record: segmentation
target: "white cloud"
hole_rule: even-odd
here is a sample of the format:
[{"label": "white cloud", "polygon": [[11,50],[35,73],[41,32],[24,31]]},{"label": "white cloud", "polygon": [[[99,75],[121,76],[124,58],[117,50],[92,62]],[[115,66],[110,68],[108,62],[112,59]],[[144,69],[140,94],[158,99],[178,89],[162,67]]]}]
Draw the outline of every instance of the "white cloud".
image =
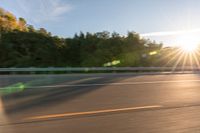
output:
[{"label": "white cloud", "polygon": [[40,23],[53,21],[57,21],[63,18],[64,15],[70,12],[73,8],[71,4],[67,3],[63,0],[17,0],[17,4],[18,4],[20,8],[18,8],[19,12],[21,12],[22,15],[20,16],[23,16],[29,20],[34,23]]},{"label": "white cloud", "polygon": [[72,10],[72,6],[68,4],[61,5],[60,3],[54,3],[54,5],[52,5],[52,10],[53,8],[51,15],[52,13],[52,16],[56,17],[64,14]]},{"label": "white cloud", "polygon": [[151,37],[164,36],[168,36],[179,35],[191,33],[195,33],[200,32],[200,28],[195,28],[197,29],[185,30],[172,31],[168,31],[156,32],[147,33],[139,34],[143,37]]}]

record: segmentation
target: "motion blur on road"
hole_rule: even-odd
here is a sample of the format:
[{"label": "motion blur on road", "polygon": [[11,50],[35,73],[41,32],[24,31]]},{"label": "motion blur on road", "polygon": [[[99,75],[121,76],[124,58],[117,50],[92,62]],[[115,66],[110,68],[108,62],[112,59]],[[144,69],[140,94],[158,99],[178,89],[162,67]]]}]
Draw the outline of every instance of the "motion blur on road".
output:
[{"label": "motion blur on road", "polygon": [[196,133],[200,133],[200,11],[200,0],[79,0],[0,0],[0,133]]},{"label": "motion blur on road", "polygon": [[154,133],[173,132],[200,132],[200,74],[173,74],[139,75],[128,73],[130,74],[79,74],[57,75],[1,75],[0,80],[1,93],[0,110],[0,131],[3,133],[42,133],[46,132],[51,133],[61,133],[65,132],[70,133],[128,133],[134,133],[150,132]]}]

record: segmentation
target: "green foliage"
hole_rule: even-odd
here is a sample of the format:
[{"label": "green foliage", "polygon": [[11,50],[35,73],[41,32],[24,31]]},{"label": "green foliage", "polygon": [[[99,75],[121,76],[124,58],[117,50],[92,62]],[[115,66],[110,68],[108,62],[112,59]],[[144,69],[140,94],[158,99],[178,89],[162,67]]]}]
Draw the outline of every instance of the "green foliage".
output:
[{"label": "green foliage", "polygon": [[[0,67],[67,67],[91,67],[106,66],[104,65],[110,63],[111,65],[105,65],[107,66],[146,66],[159,65],[159,63],[155,61],[159,57],[160,49],[162,49],[162,45],[140,37],[137,33],[133,32],[129,32],[126,36],[120,36],[117,32],[111,33],[105,31],[92,34],[90,33],[85,33],[75,34],[73,38],[60,38],[56,36],[52,36],[46,29],[42,28],[38,30],[33,27],[32,25],[28,25],[25,19],[23,18],[16,19],[16,17],[10,13],[0,8]],[[148,54],[155,50],[157,54]]]}]

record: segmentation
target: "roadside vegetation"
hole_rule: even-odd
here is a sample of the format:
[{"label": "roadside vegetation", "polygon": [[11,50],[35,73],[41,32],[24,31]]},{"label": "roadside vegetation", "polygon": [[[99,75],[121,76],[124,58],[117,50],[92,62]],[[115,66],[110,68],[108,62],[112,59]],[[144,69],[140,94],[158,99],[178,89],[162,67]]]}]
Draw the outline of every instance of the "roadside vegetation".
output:
[{"label": "roadside vegetation", "polygon": [[[173,61],[166,64],[167,60],[172,56],[165,56],[174,51],[174,48],[163,48],[163,44],[140,37],[140,35],[134,32],[128,32],[126,36],[122,36],[115,32],[114,33],[110,33],[106,31],[95,33],[81,33],[76,34],[71,38],[63,38],[56,36],[52,36],[50,32],[43,28],[36,29],[31,25],[27,24],[26,20],[23,18],[17,18],[11,13],[0,8],[0,67],[109,67],[113,66],[117,67],[121,67],[152,66],[171,66],[174,64]],[[176,61],[176,58],[173,59]]]}]

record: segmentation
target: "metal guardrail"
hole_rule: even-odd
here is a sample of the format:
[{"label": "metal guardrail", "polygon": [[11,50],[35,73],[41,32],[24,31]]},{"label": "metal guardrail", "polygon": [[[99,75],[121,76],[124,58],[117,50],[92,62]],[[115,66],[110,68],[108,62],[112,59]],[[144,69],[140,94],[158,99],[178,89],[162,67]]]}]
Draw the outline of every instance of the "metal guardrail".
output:
[{"label": "metal guardrail", "polygon": [[194,67],[188,66],[186,67],[70,67],[61,67],[56,68],[52,67],[48,68],[0,68],[0,72],[60,72],[80,72],[97,71],[199,71],[200,69],[200,67]]}]

